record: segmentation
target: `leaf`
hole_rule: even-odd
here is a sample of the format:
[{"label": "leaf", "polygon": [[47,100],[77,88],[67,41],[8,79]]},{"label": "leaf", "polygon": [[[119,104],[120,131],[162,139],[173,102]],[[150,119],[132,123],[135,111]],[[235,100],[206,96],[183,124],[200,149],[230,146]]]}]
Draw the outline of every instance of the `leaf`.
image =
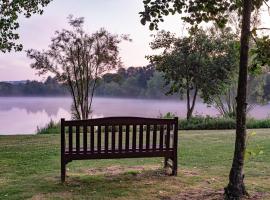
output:
[{"label": "leaf", "polygon": [[141,24],[144,25],[146,24],[146,19],[144,18],[141,19]]},{"label": "leaf", "polygon": [[152,32],[154,29],[154,23],[150,23],[149,28]]}]

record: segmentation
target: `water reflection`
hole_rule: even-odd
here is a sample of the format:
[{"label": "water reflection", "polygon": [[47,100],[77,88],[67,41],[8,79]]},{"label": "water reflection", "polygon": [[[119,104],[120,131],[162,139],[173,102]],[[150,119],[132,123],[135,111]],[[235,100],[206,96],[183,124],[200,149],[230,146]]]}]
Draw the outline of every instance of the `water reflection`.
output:
[{"label": "water reflection", "polygon": [[[67,97],[55,97],[50,98],[34,97],[0,97],[0,134],[32,134],[36,132],[37,127],[42,127],[47,124],[51,120],[58,121],[62,118],[70,119],[70,114],[71,98]],[[93,104],[93,117],[114,116],[131,116],[152,117],[156,117],[163,113],[171,112],[176,114],[181,117],[185,117],[186,105],[184,101],[170,100],[152,100],[130,99],[108,98],[95,98]],[[204,115],[217,116],[218,114],[214,108],[210,108],[200,102],[196,104],[195,114]],[[265,118],[269,116],[270,109],[270,105],[258,106],[249,114],[253,117],[258,118]]]}]

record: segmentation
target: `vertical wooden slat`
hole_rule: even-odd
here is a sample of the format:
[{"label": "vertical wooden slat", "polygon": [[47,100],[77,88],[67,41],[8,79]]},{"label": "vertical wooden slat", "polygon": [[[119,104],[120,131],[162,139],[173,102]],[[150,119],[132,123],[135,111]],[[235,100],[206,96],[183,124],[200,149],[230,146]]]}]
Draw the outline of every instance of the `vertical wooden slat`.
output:
[{"label": "vertical wooden slat", "polygon": [[122,148],[123,144],[122,146],[123,141],[122,134],[123,136],[122,131],[122,125],[119,125],[119,141],[118,142],[119,150],[120,154],[122,152]]},{"label": "vertical wooden slat", "polygon": [[139,132],[139,151],[141,152],[143,148],[143,125],[140,125]]},{"label": "vertical wooden slat", "polygon": [[79,154],[80,150],[80,126],[76,126],[76,153]]},{"label": "vertical wooden slat", "polygon": [[137,130],[136,125],[133,125],[133,129],[132,144],[132,151],[135,152],[136,150],[136,144],[137,136],[136,138],[137,134]]},{"label": "vertical wooden slat", "polygon": [[65,145],[66,147],[65,142],[65,126],[64,125],[65,119],[62,118],[61,121],[61,159],[63,158],[65,151],[65,147],[66,149]]},{"label": "vertical wooden slat", "polygon": [[129,149],[129,127],[130,129],[129,125],[126,125],[126,136],[125,145],[125,149],[128,153]]},{"label": "vertical wooden slat", "polygon": [[164,126],[162,125],[160,125],[160,138],[159,149],[162,150],[163,150],[163,144],[164,130]]},{"label": "vertical wooden slat", "polygon": [[73,127],[71,126],[69,126],[69,134],[68,132],[69,136],[69,154],[72,154],[73,148]]},{"label": "vertical wooden slat", "polygon": [[177,159],[178,143],[178,117],[175,117],[174,120],[175,120],[174,127],[174,138],[173,147],[174,151],[173,149],[174,154],[173,159],[173,175],[177,176],[178,160],[177,161],[178,157]]},{"label": "vertical wooden slat", "polygon": [[105,129],[105,153],[109,152],[108,151],[108,127],[106,124]]},{"label": "vertical wooden slat", "polygon": [[146,132],[146,151],[149,151],[150,141],[150,125],[145,126],[147,127]]},{"label": "vertical wooden slat", "polygon": [[98,143],[97,145],[98,153],[102,152],[101,151],[101,127],[99,124],[98,129],[98,134],[97,132],[98,136]]},{"label": "vertical wooden slat", "polygon": [[90,132],[91,138],[90,142],[91,140],[91,153],[93,153],[95,148],[95,143],[94,130],[94,126],[91,126],[90,129],[91,134]]},{"label": "vertical wooden slat", "polygon": [[156,150],[157,136],[157,126],[155,123],[153,130],[153,145],[152,146],[154,147],[152,147],[154,151]]},{"label": "vertical wooden slat", "polygon": [[170,146],[170,124],[167,124],[167,128],[166,137],[166,149],[169,150]]},{"label": "vertical wooden slat", "polygon": [[113,124],[112,129],[112,133],[111,135],[112,139],[111,137],[111,142],[112,148],[111,146],[112,152],[115,152],[115,127]]},{"label": "vertical wooden slat", "polygon": [[83,127],[83,148],[85,154],[87,150],[87,127],[85,124]]}]

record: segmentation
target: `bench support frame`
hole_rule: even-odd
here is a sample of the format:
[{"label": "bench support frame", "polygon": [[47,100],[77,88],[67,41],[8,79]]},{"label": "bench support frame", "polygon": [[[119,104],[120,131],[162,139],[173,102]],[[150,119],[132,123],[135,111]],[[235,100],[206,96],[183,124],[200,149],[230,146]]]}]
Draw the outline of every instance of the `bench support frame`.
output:
[{"label": "bench support frame", "polygon": [[[149,118],[127,117],[112,117],[108,118],[92,119],[87,120],[65,121],[65,119],[61,119],[61,183],[65,182],[66,176],[66,165],[74,160],[108,159],[133,158],[158,157],[164,157],[164,167],[172,167],[172,176],[177,176],[177,159],[178,137],[178,118],[170,119],[155,119]],[[136,136],[139,138],[128,136],[125,143],[128,143],[128,149],[125,149],[125,144],[121,144],[120,139],[119,138],[118,148],[116,151],[115,146],[108,150],[108,138],[103,141],[101,139],[101,134],[105,137],[108,133],[108,129],[106,126],[117,126],[121,127],[118,131],[122,141],[123,141],[122,136],[122,126],[129,126],[131,125],[139,127],[139,136],[135,127]],[[98,140],[95,149],[91,149],[88,145],[94,144],[94,142],[87,143],[87,126],[96,126],[99,128],[96,132]],[[163,127],[159,130],[160,138],[164,138],[165,141],[160,144],[158,149],[155,144],[152,143],[150,148],[150,125],[154,125],[155,127],[152,133],[155,141],[158,134],[157,133],[157,126],[166,126],[167,133],[164,133]],[[72,142],[67,147],[66,143],[66,127],[69,127],[68,136],[68,142]],[[77,131],[77,130],[81,130],[77,127],[83,127],[83,138],[81,132]],[[141,139],[143,134],[146,134],[146,142]],[[77,133],[73,133],[71,127],[76,127],[76,132]],[[105,126],[105,132],[105,133],[101,131],[101,126]],[[105,149],[101,149],[101,143],[105,143]],[[74,134],[76,139],[75,148],[73,142]],[[139,149],[136,145],[137,139],[139,139]],[[146,132],[140,127],[147,126]],[[174,130],[172,135],[170,131],[171,127]],[[129,133],[129,128],[125,130]],[[81,138],[82,140],[82,144],[80,144]],[[135,147],[134,144],[134,138],[135,138]],[[172,164],[169,163],[170,159]],[[114,145],[114,141],[112,145]]]}]

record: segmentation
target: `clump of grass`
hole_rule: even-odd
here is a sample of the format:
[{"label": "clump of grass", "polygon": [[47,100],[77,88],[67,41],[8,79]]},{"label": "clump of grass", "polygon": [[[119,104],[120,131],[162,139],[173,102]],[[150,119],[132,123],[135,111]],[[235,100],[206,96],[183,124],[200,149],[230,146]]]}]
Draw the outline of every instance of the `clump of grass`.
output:
[{"label": "clump of grass", "polygon": [[39,128],[41,127],[37,127],[37,129],[36,133],[39,134],[55,134],[60,133],[60,125],[59,121],[58,123],[55,122],[51,119],[49,123],[43,127]]}]

